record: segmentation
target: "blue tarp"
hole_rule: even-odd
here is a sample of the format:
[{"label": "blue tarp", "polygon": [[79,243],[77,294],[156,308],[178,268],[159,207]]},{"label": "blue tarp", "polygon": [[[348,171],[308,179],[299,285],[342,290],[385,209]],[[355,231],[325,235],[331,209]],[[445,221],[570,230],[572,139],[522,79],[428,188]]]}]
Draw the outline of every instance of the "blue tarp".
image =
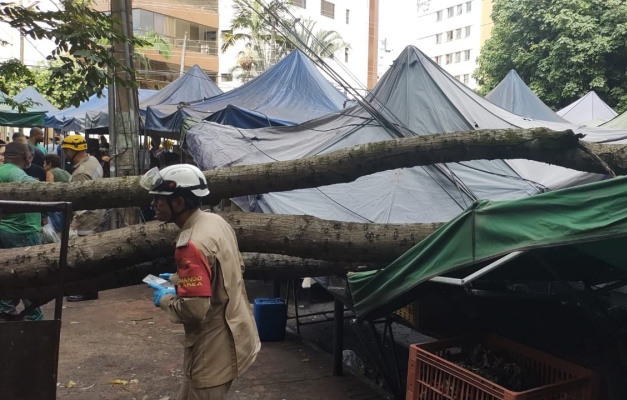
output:
[{"label": "blue tarp", "polygon": [[[300,50],[295,50],[278,63],[256,78],[235,89],[202,102],[185,107],[167,106],[149,106],[146,116],[146,130],[162,132],[178,133],[183,119],[187,117],[204,119],[230,105],[261,114],[273,120],[295,123],[301,123],[342,109],[346,96],[339,91],[321,74],[313,63]],[[247,123],[246,119],[241,123]]]},{"label": "blue tarp", "polygon": [[166,104],[174,105],[182,103],[193,103],[206,100],[210,98],[223,93],[198,65],[195,65],[178,78],[156,93],[152,96],[140,102],[139,106],[141,115],[145,116],[147,107]]},{"label": "blue tarp", "polygon": [[292,122],[269,117],[266,115],[245,109],[232,105],[228,105],[227,107],[213,114],[204,120],[224,125],[236,126],[240,128],[249,129],[274,126],[287,126],[296,125]]},{"label": "blue tarp", "polygon": [[[82,103],[77,107],[73,107],[62,110],[57,113],[47,117],[43,126],[66,131],[85,132],[86,130],[104,128],[109,127],[108,104],[107,96],[108,92],[108,88],[103,89],[103,96],[92,95],[88,100]],[[140,102],[154,95],[157,91],[156,90],[138,89],[138,96]]]}]

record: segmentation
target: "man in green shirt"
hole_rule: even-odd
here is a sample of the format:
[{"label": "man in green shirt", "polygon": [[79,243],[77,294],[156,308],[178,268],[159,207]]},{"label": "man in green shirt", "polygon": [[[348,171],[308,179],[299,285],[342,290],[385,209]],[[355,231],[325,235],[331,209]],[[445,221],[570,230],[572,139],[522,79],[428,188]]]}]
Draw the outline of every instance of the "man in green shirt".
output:
[{"label": "man in green shirt", "polygon": [[[11,248],[38,245],[42,243],[40,234],[42,217],[40,213],[24,213],[22,214],[11,214],[3,216],[0,220],[0,248]],[[22,183],[39,182],[34,178],[29,176],[22,170],[32,163],[33,154],[25,143],[12,142],[6,145],[4,165],[0,165],[0,183]],[[11,315],[18,315],[16,308],[20,300],[0,300],[0,313],[4,313]],[[42,310],[38,307],[25,315],[24,320],[42,320],[43,316]],[[31,302],[23,299],[24,307],[29,307]],[[0,314],[0,320],[4,317]]]}]

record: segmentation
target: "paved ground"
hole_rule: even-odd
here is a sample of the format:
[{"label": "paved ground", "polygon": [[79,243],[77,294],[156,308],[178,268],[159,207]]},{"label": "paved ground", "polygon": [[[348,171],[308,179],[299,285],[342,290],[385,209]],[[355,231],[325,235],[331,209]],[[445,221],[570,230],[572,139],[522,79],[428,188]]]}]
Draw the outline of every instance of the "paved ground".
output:
[{"label": "paved ground", "polygon": [[[181,376],[182,350],[178,340],[182,333],[181,327],[169,322],[161,311],[152,305],[152,292],[145,284],[101,292],[99,300],[64,304],[58,375],[57,398],[83,400],[110,399],[162,400],[175,399]],[[349,374],[339,377],[333,376],[331,355],[323,350],[318,344],[328,345],[328,339],[318,333],[332,331],[330,322],[301,327],[302,338],[293,333],[294,321],[290,319],[285,341],[263,343],[261,352],[254,366],[233,385],[231,400],[265,399],[269,400],[343,399],[373,400],[387,398],[372,383]],[[252,284],[251,296],[269,296],[267,283]],[[53,302],[43,308],[48,318],[53,315]],[[304,312],[311,306],[306,302],[301,308]]]}]

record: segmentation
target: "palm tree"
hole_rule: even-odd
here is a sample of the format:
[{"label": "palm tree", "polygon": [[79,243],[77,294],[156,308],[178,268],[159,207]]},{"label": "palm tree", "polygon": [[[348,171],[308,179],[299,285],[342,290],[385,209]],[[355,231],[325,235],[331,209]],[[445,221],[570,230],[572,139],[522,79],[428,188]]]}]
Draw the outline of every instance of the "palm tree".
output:
[{"label": "palm tree", "polygon": [[309,19],[305,19],[302,23],[297,23],[293,31],[289,32],[287,39],[291,46],[287,46],[290,51],[297,48],[306,53],[312,53],[324,59],[328,58],[332,58],[335,52],[341,49],[350,48],[350,46],[337,31],[331,30],[316,30],[316,21]]},{"label": "palm tree", "polygon": [[[336,31],[319,30],[314,33],[316,22],[308,19],[303,23],[299,23],[289,16],[290,0],[275,0],[270,3],[267,10],[254,0],[234,0],[235,17],[231,22],[231,32],[223,36],[222,52],[226,51],[239,42],[245,42],[245,49],[239,52],[236,66],[232,68],[231,72],[240,72],[238,78],[244,82],[258,75],[266,70],[278,60],[293,50],[298,48],[307,53],[311,52],[323,58],[332,58],[335,51],[344,48],[350,47]],[[282,22],[278,24],[273,22],[276,16]]]}]

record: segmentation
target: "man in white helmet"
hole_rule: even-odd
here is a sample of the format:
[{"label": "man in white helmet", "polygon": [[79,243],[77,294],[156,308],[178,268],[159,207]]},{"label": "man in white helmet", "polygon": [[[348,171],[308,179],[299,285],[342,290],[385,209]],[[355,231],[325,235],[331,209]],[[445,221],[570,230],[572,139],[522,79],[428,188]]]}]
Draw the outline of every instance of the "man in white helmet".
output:
[{"label": "man in white helmet", "polygon": [[155,285],[154,304],[166,312],[172,322],[183,324],[185,332],[184,345],[184,380],[178,400],[226,400],[232,381],[239,376],[253,363],[260,348],[259,337],[244,285],[243,274],[244,266],[234,231],[228,223],[218,215],[200,210],[201,198],[209,194],[206,180],[203,174],[197,167],[186,164],[176,164],[163,169],[153,168],[141,178],[141,186],[149,190],[154,197],[151,204],[159,221],[175,223],[181,230],[176,240],[175,259],[178,272],[169,277],[176,289]]}]

